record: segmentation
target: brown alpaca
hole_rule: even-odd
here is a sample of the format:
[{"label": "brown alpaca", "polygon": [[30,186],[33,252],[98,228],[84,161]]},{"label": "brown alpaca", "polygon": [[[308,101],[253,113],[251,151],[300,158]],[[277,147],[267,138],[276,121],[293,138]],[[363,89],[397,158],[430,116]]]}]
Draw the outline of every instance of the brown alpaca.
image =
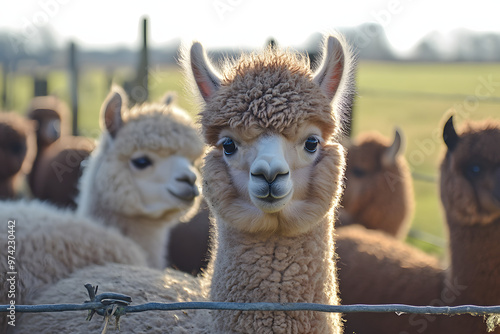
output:
[{"label": "brown alpaca", "polygon": [[[414,305],[426,305],[439,298],[445,274],[440,267],[437,259],[388,235],[381,231],[369,230],[359,225],[351,225],[337,229],[337,245],[339,285],[342,304],[388,304],[396,303]],[[346,320],[344,333],[371,334],[385,334],[416,333],[421,327],[412,327],[423,316],[405,315],[398,315],[391,313],[348,313],[343,316]],[[434,323],[425,324],[436,325]]]},{"label": "brown alpaca", "polygon": [[76,198],[78,194],[78,182],[82,174],[82,162],[88,158],[95,146],[94,140],[82,137],[69,136],[69,110],[64,102],[53,96],[34,97],[28,109],[27,116],[37,122],[37,142],[38,152],[31,172],[28,179],[32,194],[36,198],[48,201],[60,207],[76,208]]},{"label": "brown alpaca", "polygon": [[[320,68],[313,77],[306,62],[293,54],[270,49],[263,54],[244,56],[234,64],[228,65],[223,74],[218,76],[208,61],[200,44],[194,44],[191,50],[191,66],[197,85],[206,103],[201,118],[205,140],[212,148],[206,157],[203,170],[204,182],[204,195],[215,217],[216,239],[210,297],[215,301],[252,302],[313,302],[331,304],[337,304],[335,265],[332,259],[334,248],[331,209],[338,204],[343,173],[343,149],[337,142],[338,125],[346,92],[350,90],[352,68],[348,51],[343,42],[330,36],[325,44],[324,60]],[[214,332],[309,333],[341,333],[340,317],[336,314],[321,314],[313,312],[224,312],[213,313]]]},{"label": "brown alpaca", "polygon": [[11,112],[0,112],[0,200],[11,199],[17,197],[20,191],[20,183],[22,176],[28,174],[31,169],[36,152],[34,129],[34,124],[21,116]]},{"label": "brown alpaca", "polygon": [[[445,125],[443,137],[448,149],[441,166],[440,192],[449,231],[451,264],[447,274],[450,280],[456,281],[463,287],[463,291],[450,303],[454,305],[465,304],[486,305],[498,305],[500,300],[500,250],[498,242],[500,235],[500,145],[500,120],[490,120],[478,123],[466,123],[460,135],[455,132],[452,116]],[[443,321],[442,329],[454,333],[487,333],[483,318],[467,316],[455,317]],[[500,333],[499,327],[493,333]]]},{"label": "brown alpaca", "polygon": [[369,229],[378,229],[400,239],[406,237],[414,206],[413,199],[413,185],[409,167],[402,153],[402,141],[400,132],[396,130],[394,139],[392,143],[377,133],[367,133],[360,136],[347,148],[346,184],[339,214],[339,226],[354,224],[360,224]]},{"label": "brown alpaca", "polygon": [[[341,296],[344,304],[365,303],[405,303],[415,305],[431,305],[435,306],[472,304],[479,305],[498,305],[500,298],[500,289],[497,284],[500,277],[500,259],[497,240],[500,236],[500,148],[497,144],[500,140],[500,122],[468,123],[460,135],[456,134],[451,117],[444,127],[443,136],[448,149],[441,165],[441,197],[449,230],[451,264],[447,270],[439,270],[433,260],[422,261],[420,268],[406,263],[416,258],[419,252],[410,249],[401,255],[396,240],[379,241],[371,231],[359,232],[357,246],[353,246],[354,236],[344,235],[348,229],[340,230],[338,239],[339,269]],[[351,314],[346,317],[346,333],[487,333],[483,318],[466,315],[450,317],[445,316],[376,314]],[[372,250],[374,242],[386,251]],[[362,233],[372,235],[371,240]],[[494,333],[500,333],[498,327]],[[361,250],[354,253],[353,249]]]}]

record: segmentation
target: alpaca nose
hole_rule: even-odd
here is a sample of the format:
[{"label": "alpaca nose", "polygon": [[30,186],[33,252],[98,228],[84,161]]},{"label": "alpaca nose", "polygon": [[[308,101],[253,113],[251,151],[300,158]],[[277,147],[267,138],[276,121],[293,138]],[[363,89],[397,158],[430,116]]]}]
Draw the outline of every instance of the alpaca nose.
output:
[{"label": "alpaca nose", "polygon": [[[179,171],[178,175],[173,178],[175,182],[171,183],[167,186],[167,190],[173,195],[183,200],[191,201],[196,197],[200,195],[199,189],[196,183],[198,177],[193,167],[183,165],[185,166],[179,167],[183,169]],[[187,164],[186,162],[183,163]]]},{"label": "alpaca nose", "polygon": [[183,175],[176,177],[176,179],[175,180],[179,182],[184,182],[192,186],[196,183],[197,177],[197,175],[193,172],[189,170],[187,170]]},{"label": "alpaca nose", "polygon": [[251,169],[251,176],[254,178],[261,179],[265,180],[268,184],[272,183],[278,178],[287,176],[289,173],[289,169],[287,164],[283,160],[279,159],[274,159],[271,157],[268,159],[262,158],[254,163]]},{"label": "alpaca nose", "polygon": [[284,154],[284,139],[278,136],[263,137],[259,143],[257,155],[250,168],[251,177],[256,181],[264,181],[271,184],[279,178],[289,175],[290,170]]}]

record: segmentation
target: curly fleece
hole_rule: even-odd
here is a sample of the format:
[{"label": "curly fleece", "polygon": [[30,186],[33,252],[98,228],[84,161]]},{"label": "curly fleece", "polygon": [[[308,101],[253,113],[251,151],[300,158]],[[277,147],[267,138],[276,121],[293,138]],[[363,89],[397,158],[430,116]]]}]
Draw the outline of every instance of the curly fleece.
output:
[{"label": "curly fleece", "polygon": [[329,138],[337,128],[337,122],[335,114],[331,112],[332,108],[330,102],[321,91],[318,85],[312,82],[312,74],[306,59],[295,53],[283,51],[273,51],[269,49],[263,53],[244,55],[232,66],[228,66],[223,74],[222,85],[214,98],[207,103],[201,114],[201,121],[207,143],[213,146],[219,139],[219,133],[225,126],[237,130],[253,128],[280,133],[288,137],[293,137],[299,128],[306,122],[316,124],[322,131],[325,138]]},{"label": "curly fleece", "polygon": [[[52,284],[68,276],[78,269],[95,264],[103,264],[111,262],[140,265],[146,265],[146,261],[143,251],[130,239],[119,234],[116,230],[98,225],[86,218],[77,216],[70,210],[58,209],[45,203],[33,200],[33,201],[0,202],[0,217],[3,227],[0,232],[0,245],[5,252],[8,250],[8,236],[7,221],[15,220],[14,226],[16,241],[15,256],[16,260],[16,304],[31,304],[39,293]],[[8,268],[6,254],[2,253],[6,260],[0,262],[0,304],[8,304],[7,293],[9,289],[7,272],[13,271]],[[0,332],[5,333],[6,319],[4,315],[0,320]]]}]

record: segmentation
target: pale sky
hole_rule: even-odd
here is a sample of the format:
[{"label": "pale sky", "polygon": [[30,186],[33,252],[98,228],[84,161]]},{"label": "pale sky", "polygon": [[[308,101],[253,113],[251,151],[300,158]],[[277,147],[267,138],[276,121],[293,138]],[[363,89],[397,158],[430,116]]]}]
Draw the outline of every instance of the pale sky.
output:
[{"label": "pale sky", "polygon": [[139,21],[146,14],[150,20],[150,44],[160,46],[177,38],[189,41],[197,39],[209,47],[261,47],[270,36],[275,37],[282,46],[301,46],[313,33],[332,30],[341,27],[353,27],[366,22],[378,22],[384,26],[391,45],[398,50],[407,50],[431,30],[446,33],[458,28],[465,28],[477,31],[500,32],[500,0],[476,0],[471,2],[428,0],[361,0],[325,1],[313,0],[291,1],[257,0],[181,0],[177,2],[161,0],[118,1],[94,0],[31,0],[13,1],[4,2],[0,14],[0,31],[14,31],[29,39],[33,29],[48,28],[56,34],[59,42],[76,41],[84,48],[103,48],[121,46],[136,47],[139,40]]}]

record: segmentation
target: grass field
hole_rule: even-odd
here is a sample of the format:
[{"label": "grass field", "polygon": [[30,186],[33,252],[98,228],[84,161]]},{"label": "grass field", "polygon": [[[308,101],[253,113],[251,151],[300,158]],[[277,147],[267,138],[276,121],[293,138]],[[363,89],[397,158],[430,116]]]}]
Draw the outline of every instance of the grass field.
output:
[{"label": "grass field", "polygon": [[[395,125],[402,129],[406,139],[406,156],[413,172],[437,178],[439,162],[444,149],[441,137],[443,115],[453,107],[457,113],[456,121],[459,125],[464,119],[480,120],[489,117],[500,119],[500,64],[431,64],[379,63],[361,62],[358,69],[357,84],[359,95],[355,104],[353,130],[355,135],[365,131],[377,131],[392,138]],[[436,183],[415,179],[414,184],[415,188],[416,208],[412,229],[424,233],[425,242],[411,237],[408,241],[430,252],[444,254],[443,248],[432,244],[445,242],[446,236]],[[79,99],[79,123],[82,134],[96,137],[98,133],[98,115],[100,106],[107,93],[109,80],[103,71],[96,69],[82,69],[80,76]],[[166,90],[174,90],[178,92],[180,105],[195,115],[196,111],[184,89],[182,75],[177,68],[152,67],[150,79],[151,100],[158,99]],[[11,109],[21,111],[25,109],[32,93],[32,79],[26,76],[12,76],[8,79],[14,84],[10,96],[12,101]],[[68,101],[69,95],[67,74],[63,72],[54,72],[49,75],[49,90]],[[116,73],[114,79],[118,84],[131,73],[124,70]]]}]

